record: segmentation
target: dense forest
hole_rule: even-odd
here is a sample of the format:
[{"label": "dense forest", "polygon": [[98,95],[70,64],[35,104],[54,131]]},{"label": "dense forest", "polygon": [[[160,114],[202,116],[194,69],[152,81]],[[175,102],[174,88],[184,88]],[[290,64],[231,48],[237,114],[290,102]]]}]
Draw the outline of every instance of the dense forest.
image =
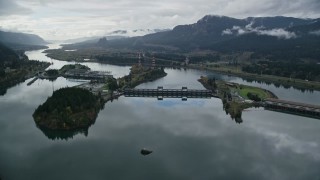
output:
[{"label": "dense forest", "polygon": [[249,73],[262,74],[272,75],[286,77],[290,78],[294,78],[312,81],[320,81],[320,64],[309,62],[294,61],[290,62],[278,61],[258,61],[258,62],[250,64],[251,65],[246,65],[241,69],[244,71]]},{"label": "dense forest", "polygon": [[54,92],[52,96],[48,98],[46,102],[38,107],[34,112],[33,116],[37,125],[48,128],[48,129],[65,130],[75,129],[88,127],[94,122],[99,111],[103,103],[100,98],[94,95],[90,91],[79,88],[63,88]]},{"label": "dense forest", "polygon": [[13,62],[19,60],[19,56],[11,49],[0,43],[0,67],[4,68],[3,67],[6,62]]},{"label": "dense forest", "polygon": [[65,65],[61,68],[60,68],[59,72],[63,74],[64,73],[68,71],[68,70],[75,69],[84,69],[89,70],[91,69],[87,66],[79,64],[68,64],[66,65]]},{"label": "dense forest", "polygon": [[168,74],[164,71],[164,68],[155,68],[155,69],[143,67],[137,65],[133,65],[131,69],[130,74],[119,79],[119,87],[122,88],[127,88],[125,87],[133,88],[142,83],[155,80],[165,76]]}]

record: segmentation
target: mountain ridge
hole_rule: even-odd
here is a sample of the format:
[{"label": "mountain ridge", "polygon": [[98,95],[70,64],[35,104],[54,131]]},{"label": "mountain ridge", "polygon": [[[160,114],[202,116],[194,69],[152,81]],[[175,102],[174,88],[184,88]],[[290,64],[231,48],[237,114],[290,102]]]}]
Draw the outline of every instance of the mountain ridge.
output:
[{"label": "mountain ridge", "polygon": [[[200,50],[207,50],[229,52],[238,52],[240,51],[257,52],[265,54],[273,54],[275,50],[278,56],[282,58],[286,54],[295,54],[296,56],[291,55],[284,58],[314,58],[319,60],[320,54],[320,24],[319,18],[315,19],[302,19],[291,17],[278,16],[272,17],[250,17],[239,19],[225,16],[207,15],[192,24],[182,25],[175,26],[171,31],[160,32],[143,36],[115,40],[111,40],[104,44],[102,48],[124,48],[166,51],[173,51],[190,52]],[[82,47],[90,47],[88,45]]]},{"label": "mountain ridge", "polygon": [[42,46],[48,44],[44,39],[37,35],[33,34],[24,33],[16,32],[8,32],[0,30],[0,42],[4,44],[9,46],[20,45],[27,45],[38,46]]},{"label": "mountain ridge", "polygon": [[[218,16],[206,15],[195,23],[186,25],[179,25],[173,28],[173,30],[165,33],[160,34],[158,33],[147,35],[142,38],[146,43],[159,44],[168,44],[180,47],[183,43],[184,46],[194,44],[192,45],[201,48],[207,47],[220,41],[224,41],[232,39],[237,38],[239,34],[232,34],[232,30],[237,31],[241,33],[248,33],[244,31],[249,28],[255,29],[256,28],[267,30],[278,29],[282,29],[284,34],[288,28],[303,25],[307,25],[319,19],[302,19],[290,17],[277,16],[275,17],[250,17],[242,19],[238,19],[225,16]],[[264,32],[264,34],[259,35],[276,35],[275,32]],[[223,34],[223,32],[229,32],[229,36]],[[212,42],[208,42],[209,39]]]}]

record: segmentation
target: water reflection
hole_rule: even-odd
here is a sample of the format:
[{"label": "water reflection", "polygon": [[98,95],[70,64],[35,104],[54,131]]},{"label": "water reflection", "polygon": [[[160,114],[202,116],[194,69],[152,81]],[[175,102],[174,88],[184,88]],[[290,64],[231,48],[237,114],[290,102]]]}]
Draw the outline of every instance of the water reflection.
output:
[{"label": "water reflection", "polygon": [[[136,95],[138,96],[131,96],[133,95],[126,97],[127,98],[152,98],[158,100],[156,101],[161,101],[157,104],[160,106],[167,107],[173,107],[182,103],[177,102],[180,100],[183,101],[191,101],[193,105],[201,105],[199,104],[195,104],[195,102],[202,102],[198,100],[207,100],[212,98],[208,97],[200,98],[202,97],[196,98],[186,98],[186,99],[179,97],[166,97],[160,98],[149,96],[142,96]],[[234,114],[229,114],[226,108],[225,103],[222,110],[225,111],[226,115],[229,115],[231,119],[235,121],[238,125],[239,124],[243,123],[242,115],[242,111],[240,111]],[[221,99],[217,98],[213,98],[219,101]],[[145,106],[142,104],[138,105],[141,106]],[[170,100],[172,99],[178,99],[176,100]],[[191,102],[187,102],[189,103]]]},{"label": "water reflection", "polygon": [[[73,139],[74,136],[78,134],[84,134],[87,138],[89,128],[95,123],[99,113],[105,107],[104,100],[101,98],[92,103],[96,106],[93,108],[88,106],[88,109],[83,109],[79,104],[79,107],[73,103],[69,98],[68,102],[67,102],[70,106],[64,104],[59,101],[62,97],[57,97],[56,102],[52,101],[43,108],[39,110],[40,106],[44,107],[42,106],[49,101],[45,102],[36,109],[33,113],[33,117],[37,127],[39,129],[44,133],[46,137],[52,140],[64,140]],[[64,108],[71,108],[75,111],[70,114],[65,111]],[[83,112],[79,112],[76,108],[81,108]],[[85,99],[77,96],[76,98],[81,98],[81,102]],[[60,104],[60,108],[56,106]],[[74,94],[78,91],[73,91]],[[96,104],[99,103],[99,106]],[[71,95],[69,91],[69,95]]]},{"label": "water reflection", "polygon": [[52,130],[45,128],[42,127],[37,125],[37,128],[41,130],[46,137],[51,140],[69,140],[73,139],[73,137],[79,134],[83,134],[86,138],[88,135],[89,126],[88,128],[87,128],[72,130],[65,131],[61,130]]},{"label": "water reflection", "polygon": [[274,93],[278,98],[286,100],[300,102],[310,104],[320,105],[320,91],[312,90],[307,90],[302,88],[298,89],[300,88],[287,87],[288,89],[284,88],[282,85],[275,83],[270,83],[248,79],[225,75],[214,73],[215,72],[206,71],[206,75],[210,77],[211,78],[221,79],[230,82],[252,86],[262,88],[270,91]]},{"label": "water reflection", "polygon": [[[96,71],[111,71],[113,76],[117,78],[124,76],[124,75],[128,75],[130,70],[130,66],[118,66],[106,64],[97,63],[93,62],[84,62],[80,63],[80,64],[88,66],[91,70]],[[37,50],[33,51],[28,51],[25,53],[31,61],[32,60],[38,60],[40,61],[52,63],[53,64],[47,68],[49,69],[59,69],[68,64],[74,64],[77,62],[73,62],[61,61],[57,60],[47,57],[43,50]],[[48,49],[57,49],[62,47],[58,44],[50,44]]]},{"label": "water reflection", "polygon": [[314,90],[312,89],[308,89],[300,87],[294,87],[290,85],[282,84],[274,82],[274,83],[258,80],[253,79],[244,77],[238,77],[231,75],[226,75],[213,73],[209,71],[205,71],[211,78],[213,77],[218,79],[222,79],[227,81],[236,82],[243,82],[247,84],[256,84],[261,85],[274,86],[277,88],[291,89],[297,90],[301,92],[314,92]]},{"label": "water reflection", "polygon": [[[230,117],[223,112],[223,107],[220,99],[189,99],[185,102],[178,99],[166,99],[162,101],[152,98],[129,98],[121,97],[112,103],[107,103],[105,109],[100,112],[95,124],[90,127],[90,131],[86,137],[86,132],[80,132],[76,135],[66,135],[68,142],[55,135],[43,132],[36,127],[31,116],[35,108],[51,95],[51,82],[43,81],[41,86],[33,85],[28,89],[23,84],[10,90],[7,95],[1,98],[0,109],[1,113],[0,122],[0,172],[3,179],[44,179],[48,180],[61,179],[153,179],[157,180],[168,179],[256,179],[260,180],[271,179],[313,179],[320,176],[319,168],[320,164],[320,142],[319,121],[311,119],[257,109],[251,109],[242,113],[245,122],[240,126],[232,121]],[[147,157],[141,157],[140,150],[144,147],[151,149],[155,152]],[[63,79],[58,79],[54,84],[65,83]],[[55,172],[64,173],[52,173],[53,168]]]},{"label": "water reflection", "polygon": [[[49,139],[35,126],[32,116],[34,109],[45,101],[52,93],[52,82],[45,80],[40,80],[29,86],[23,83],[9,89],[6,95],[0,97],[0,176],[4,179],[44,179],[48,180],[65,179],[151,179],[155,180],[174,179],[253,179],[261,180],[274,179],[288,180],[313,179],[320,179],[320,124],[318,120],[263,110],[262,108],[243,111],[242,116],[245,122],[240,126],[232,121],[230,117],[223,112],[223,107],[220,99],[189,99],[185,102],[178,99],[165,99],[161,101],[151,98],[126,98],[122,97],[112,103],[107,103],[105,109],[101,111],[94,125],[90,127],[90,133],[81,132],[65,141],[53,136],[49,132],[51,138],[56,138],[56,142]],[[168,69],[168,76],[157,81],[144,84],[139,87],[155,88],[160,85],[169,88],[180,88],[185,85],[191,88],[204,88],[196,80],[205,73],[194,70],[183,71]],[[299,99],[319,103],[320,92],[305,93],[292,89],[277,88],[273,85],[263,85],[253,82],[254,86],[262,86],[274,92],[280,98]],[[73,86],[79,83],[69,81],[63,78],[58,78],[53,84],[55,89],[67,86]],[[155,151],[149,157],[142,157],[139,153],[142,147],[147,147]],[[239,78],[217,75],[232,81],[251,85]]]},{"label": "water reflection", "polygon": [[[144,88],[146,87],[155,88],[158,86],[162,86],[168,88],[181,88],[181,86],[188,86],[188,88],[203,88],[203,86],[196,81],[202,76],[214,77],[217,79],[221,79],[226,81],[258,87],[266,89],[274,93],[278,97],[282,99],[320,105],[319,103],[320,91],[318,91],[299,89],[299,90],[295,88],[286,86],[285,88],[279,84],[276,84],[248,79],[232,76],[220,74],[209,71],[186,69],[174,69],[166,68],[165,70],[168,74],[167,76],[154,82],[146,83],[138,87]],[[113,75],[117,78],[129,74],[130,68],[129,66],[117,66],[105,64],[86,62],[80,64],[89,66],[92,70],[103,71],[111,71]],[[34,59],[47,62],[53,62],[54,64],[48,68],[60,69],[63,65],[73,63],[75,62],[67,62],[55,60],[47,57],[43,51],[44,50],[38,50],[36,51],[30,51],[25,53],[30,59]],[[54,49],[62,47],[58,44],[51,44],[48,48]]]}]

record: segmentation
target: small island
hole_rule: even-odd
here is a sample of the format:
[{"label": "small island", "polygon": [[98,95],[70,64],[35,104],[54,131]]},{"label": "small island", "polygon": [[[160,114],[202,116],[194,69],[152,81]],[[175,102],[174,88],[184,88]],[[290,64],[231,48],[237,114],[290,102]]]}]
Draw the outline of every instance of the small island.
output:
[{"label": "small island", "polygon": [[223,107],[227,114],[231,114],[230,115],[233,120],[234,118],[237,123],[242,123],[242,110],[253,107],[260,107],[261,103],[260,102],[268,98],[277,98],[273,93],[267,90],[256,87],[249,86],[235,83],[220,81],[222,80],[217,80],[210,78],[202,76],[198,81],[207,89],[214,91],[214,96],[221,99],[223,103]]},{"label": "small island", "polygon": [[124,88],[133,88],[143,83],[153,81],[160,78],[164,77],[168,74],[164,71],[164,69],[162,66],[161,68],[145,67],[137,65],[133,65],[131,68],[130,74],[119,79],[119,87]]},{"label": "small island", "polygon": [[89,67],[81,64],[66,64],[68,65],[64,65],[60,70],[59,68],[59,73],[63,75],[64,74],[71,70],[80,70],[87,71],[91,70]]},{"label": "small island", "polygon": [[[91,81],[72,88],[63,88],[56,91],[48,98],[46,102],[38,107],[35,111],[33,115],[34,120],[38,128],[41,129],[48,138],[53,140],[58,139],[68,139],[79,133],[88,134],[88,129],[94,122],[99,112],[107,101],[112,100],[122,95],[122,91],[124,88],[133,87],[145,82],[152,81],[167,75],[163,68],[145,67],[134,65],[131,69],[130,74],[121,78],[116,79],[111,76],[107,76],[101,80],[91,80]],[[47,71],[53,74],[57,73],[64,76],[73,71],[91,71],[88,67],[78,64],[74,65],[66,65],[59,70]]]},{"label": "small island", "polygon": [[93,94],[89,91],[84,89],[78,88],[63,88],[54,92],[52,96],[48,98],[46,102],[38,107],[34,112],[33,117],[37,125],[42,128],[46,128],[52,130],[73,130],[78,129],[87,128],[94,123],[98,113],[104,104],[101,98]]}]

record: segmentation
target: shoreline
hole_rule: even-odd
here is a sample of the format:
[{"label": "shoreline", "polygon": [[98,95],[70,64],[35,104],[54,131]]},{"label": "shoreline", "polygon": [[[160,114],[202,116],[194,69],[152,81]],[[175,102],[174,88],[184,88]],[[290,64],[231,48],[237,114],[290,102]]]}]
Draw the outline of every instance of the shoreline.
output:
[{"label": "shoreline", "polygon": [[[200,65],[196,64],[182,65],[183,62],[172,60],[166,60],[157,58],[156,61],[163,62],[167,62],[163,64],[160,63],[159,66],[163,67],[182,68],[192,69],[205,70],[223,74],[235,76],[243,78],[247,80],[257,81],[261,81],[267,83],[271,83],[277,86],[282,86],[285,88],[290,88],[292,87],[303,91],[306,90],[311,90],[309,91],[315,90],[320,91],[320,82],[316,81],[308,81],[301,79],[294,79],[286,77],[270,75],[265,74],[261,75],[244,72],[240,69],[238,69],[227,67],[207,67],[206,64]],[[71,57],[59,59],[59,56],[56,55],[54,51],[50,53],[50,50],[64,50],[61,48],[59,49],[47,49],[46,56],[60,61],[73,62],[83,63],[88,62],[94,62],[103,64],[107,64],[119,66],[130,66],[138,63],[135,62],[126,61],[122,63],[118,63],[113,61],[112,62],[106,61],[108,62],[99,61],[96,59],[91,59],[87,61],[80,58],[76,59],[76,57],[71,60]],[[150,56],[146,58],[151,58]],[[112,59],[112,57],[109,58]]]},{"label": "shoreline", "polygon": [[[23,67],[13,71],[14,72],[7,73],[9,74],[8,77],[1,78],[0,81],[0,96],[5,95],[8,89],[9,89],[19,84],[24,82],[28,79],[33,78],[36,74],[37,72],[42,71],[49,67],[50,66],[49,63],[37,61],[32,61],[39,64],[30,64],[26,66],[28,67]],[[27,70],[30,68],[31,68],[31,70]]]},{"label": "shoreline", "polygon": [[187,66],[192,69],[203,70],[212,71],[210,72],[215,72],[226,75],[230,75],[242,78],[249,80],[257,81],[261,81],[267,83],[271,83],[275,85],[280,85],[284,87],[289,86],[288,88],[292,87],[296,89],[303,90],[313,90],[320,91],[320,82],[312,81],[306,81],[299,79],[292,79],[284,77],[268,75],[259,75],[242,72],[238,72],[232,71],[229,69],[225,69],[225,70],[218,68],[213,68],[203,67],[192,65]]},{"label": "shoreline", "polygon": [[[265,83],[271,83],[277,86],[282,86],[286,88],[288,88],[292,87],[296,89],[303,90],[315,90],[320,91],[320,82],[312,81],[307,81],[300,79],[292,79],[284,77],[279,76],[267,75],[260,75],[243,72],[239,72],[232,69],[215,68],[203,67],[193,64],[185,66],[169,65],[160,65],[161,67],[172,68],[183,68],[201,70],[205,70],[209,71],[226,75],[230,75],[235,76],[246,79],[247,80],[257,81],[261,81]],[[88,62],[93,63],[97,63],[113,65],[120,66],[131,66],[137,63],[114,63],[104,62],[96,60],[91,60],[87,61],[83,60],[76,60],[78,61],[73,61],[79,63],[84,63]],[[72,62],[67,60],[56,59],[52,56],[49,55],[51,54],[46,54],[46,56],[54,59],[59,61]]]}]

